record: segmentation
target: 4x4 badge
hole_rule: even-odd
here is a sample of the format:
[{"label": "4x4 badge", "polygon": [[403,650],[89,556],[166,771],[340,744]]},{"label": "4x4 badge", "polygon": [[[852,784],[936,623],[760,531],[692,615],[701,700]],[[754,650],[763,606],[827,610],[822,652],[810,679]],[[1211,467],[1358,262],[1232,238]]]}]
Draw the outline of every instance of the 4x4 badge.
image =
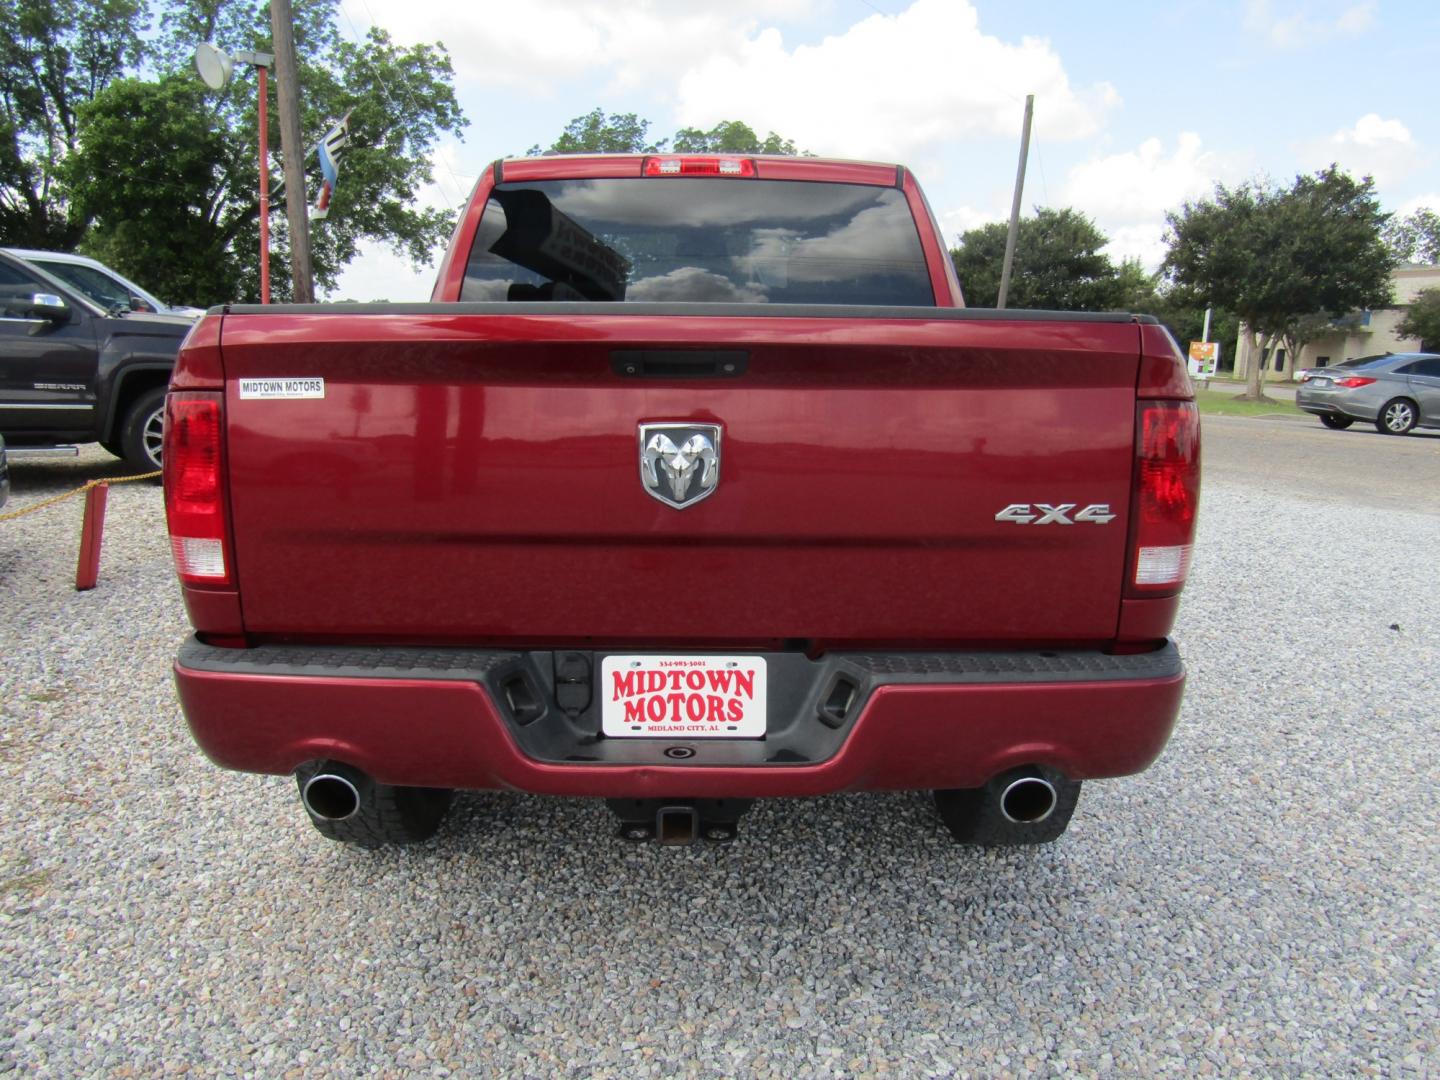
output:
[{"label": "4x4 badge", "polygon": [[1109,504],[1089,504],[1077,510],[1077,504],[1037,504],[1010,504],[995,515],[996,521],[1025,525],[1073,525],[1079,523],[1103,525],[1115,520],[1116,514],[1112,512]]},{"label": "4x4 badge", "polygon": [[718,485],[721,459],[721,426],[716,424],[671,423],[649,423],[638,425],[641,484],[650,496],[672,507],[683,510],[712,494]]}]

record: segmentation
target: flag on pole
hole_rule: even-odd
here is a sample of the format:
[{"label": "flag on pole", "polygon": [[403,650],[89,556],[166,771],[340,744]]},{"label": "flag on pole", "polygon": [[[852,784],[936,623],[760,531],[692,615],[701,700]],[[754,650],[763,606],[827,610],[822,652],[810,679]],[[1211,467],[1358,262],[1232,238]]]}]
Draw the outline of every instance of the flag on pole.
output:
[{"label": "flag on pole", "polygon": [[327,215],[330,202],[338,174],[338,155],[348,142],[348,124],[352,110],[345,114],[343,118],[330,129],[317,147],[323,180],[317,201],[311,215],[313,221],[324,220]]}]

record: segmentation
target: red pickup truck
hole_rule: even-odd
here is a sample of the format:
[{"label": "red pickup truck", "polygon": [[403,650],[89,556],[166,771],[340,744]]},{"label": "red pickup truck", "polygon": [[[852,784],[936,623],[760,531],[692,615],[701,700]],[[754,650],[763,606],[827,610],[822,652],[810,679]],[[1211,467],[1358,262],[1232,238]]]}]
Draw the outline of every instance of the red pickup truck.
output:
[{"label": "red pickup truck", "polygon": [[182,707],[200,747],[222,767],[297,777],[305,810],[325,836],[366,845],[423,840],[436,830],[456,788],[606,797],[626,839],[728,841],[754,798],[882,789],[934,790],[941,819],[958,841],[991,844],[1048,842],[1066,829],[1083,781],[1142,771],[1162,750],[1179,710],[1185,672],[1169,634],[1190,561],[1199,486],[1199,424],[1183,359],[1170,336],[1148,316],[966,309],[936,223],[911,173],[896,166],[787,157],[600,156],[511,159],[489,167],[462,214],[429,304],[231,306],[200,321],[183,346],[168,397],[164,459],[169,534],[194,633],[175,665]]}]

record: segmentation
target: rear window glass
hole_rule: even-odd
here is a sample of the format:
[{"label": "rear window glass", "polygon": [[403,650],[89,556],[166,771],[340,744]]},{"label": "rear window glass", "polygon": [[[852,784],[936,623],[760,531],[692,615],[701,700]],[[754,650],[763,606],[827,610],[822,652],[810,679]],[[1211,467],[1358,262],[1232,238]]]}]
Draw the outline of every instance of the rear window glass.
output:
[{"label": "rear window glass", "polygon": [[544,181],[498,185],[486,205],[466,271],[460,299],[483,301],[598,301],[772,303],[931,306],[935,303],[916,227],[902,191],[893,188],[815,182],[647,177]]},{"label": "rear window glass", "polygon": [[1431,376],[1440,376],[1440,358],[1422,358],[1397,369],[1397,374]]},{"label": "rear window glass", "polygon": [[121,284],[95,269],[81,265],[37,260],[44,269],[107,309],[115,307],[129,308],[130,292]]}]

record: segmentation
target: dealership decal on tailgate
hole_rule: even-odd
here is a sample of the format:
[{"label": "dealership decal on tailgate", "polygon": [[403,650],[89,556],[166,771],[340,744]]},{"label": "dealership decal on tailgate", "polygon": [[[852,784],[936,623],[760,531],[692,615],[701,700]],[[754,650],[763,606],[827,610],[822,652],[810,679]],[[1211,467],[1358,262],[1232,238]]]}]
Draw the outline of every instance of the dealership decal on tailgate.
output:
[{"label": "dealership decal on tailgate", "polygon": [[257,399],[273,400],[282,399],[323,399],[325,395],[324,379],[319,377],[304,377],[300,378],[243,378],[239,380],[239,396],[242,400]]},{"label": "dealership decal on tailgate", "polygon": [[764,658],[752,656],[655,656],[614,655],[603,658],[601,670],[603,734],[611,737],[760,738],[766,734],[766,664]]}]

